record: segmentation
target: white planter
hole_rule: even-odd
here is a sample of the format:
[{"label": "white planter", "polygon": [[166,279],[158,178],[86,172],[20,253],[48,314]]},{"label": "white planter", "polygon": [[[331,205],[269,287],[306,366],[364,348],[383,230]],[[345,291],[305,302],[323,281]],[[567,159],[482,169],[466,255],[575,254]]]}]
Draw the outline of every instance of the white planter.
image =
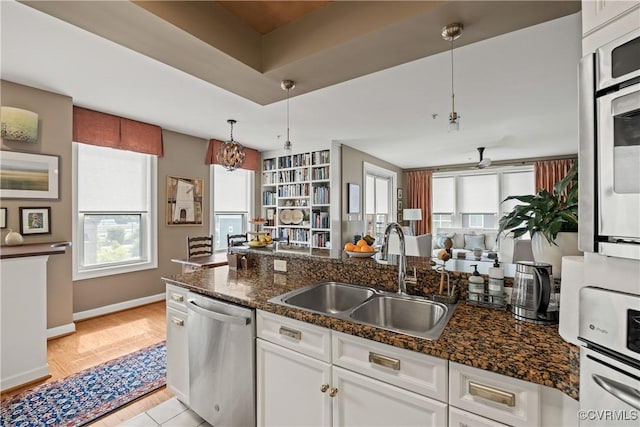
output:
[{"label": "white planter", "polygon": [[531,240],[533,257],[536,262],[544,262],[552,265],[552,273],[555,278],[561,278],[562,256],[582,255],[582,252],[578,250],[578,232],[559,232],[554,244],[550,244],[541,233],[535,233]]}]

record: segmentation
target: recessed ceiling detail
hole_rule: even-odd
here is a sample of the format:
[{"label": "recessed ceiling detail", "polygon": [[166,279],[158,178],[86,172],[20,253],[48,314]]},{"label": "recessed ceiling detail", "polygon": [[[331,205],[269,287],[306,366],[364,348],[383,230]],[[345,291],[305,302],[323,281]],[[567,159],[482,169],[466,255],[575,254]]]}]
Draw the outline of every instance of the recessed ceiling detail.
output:
[{"label": "recessed ceiling detail", "polygon": [[460,20],[466,23],[464,40],[456,48],[580,11],[580,1],[342,1],[300,2],[273,1],[255,2],[209,1],[125,1],[111,2],[27,1],[23,3],[150,57],[259,104],[264,105],[283,100],[285,96],[278,87],[281,80],[291,78],[305,83],[297,88],[297,96],[444,51],[447,47],[439,35],[443,23]]}]

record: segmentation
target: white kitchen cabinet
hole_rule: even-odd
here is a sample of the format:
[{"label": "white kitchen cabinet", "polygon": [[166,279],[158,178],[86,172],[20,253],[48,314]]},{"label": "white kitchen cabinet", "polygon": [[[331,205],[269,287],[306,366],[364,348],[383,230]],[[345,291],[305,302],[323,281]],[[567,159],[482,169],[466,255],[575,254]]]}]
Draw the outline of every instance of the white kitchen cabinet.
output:
[{"label": "white kitchen cabinet", "polygon": [[632,31],[638,28],[640,20],[640,1],[636,0],[582,0],[582,26],[583,32],[582,47],[583,55],[594,52],[599,47],[619,38]]},{"label": "white kitchen cabinet", "polygon": [[582,32],[585,36],[606,25],[608,25],[633,8],[638,8],[640,5],[638,0],[582,0],[581,8],[582,14]]},{"label": "white kitchen cabinet", "polygon": [[166,288],[167,307],[166,316],[167,323],[166,327],[167,341],[166,339],[167,362],[167,388],[181,401],[187,405],[189,404],[189,374],[188,345],[188,332],[187,328],[188,320],[188,316],[186,303],[187,289],[181,288],[167,283]]},{"label": "white kitchen cabinet", "polygon": [[331,426],[331,397],[329,396],[331,379],[331,365],[327,363],[258,338],[256,348],[257,426]]},{"label": "white kitchen cabinet", "polygon": [[528,427],[540,426],[541,400],[541,386],[536,384],[450,361],[449,366],[449,405],[509,425]]},{"label": "white kitchen cabinet", "polygon": [[451,427],[507,427],[506,425],[495,421],[463,410],[452,406],[449,406],[449,421],[448,426]]},{"label": "white kitchen cabinet", "polygon": [[[397,425],[444,426],[447,421],[447,404],[423,395],[440,393],[446,401],[446,359],[441,364],[429,356],[343,334],[313,325],[257,310],[257,388],[258,426],[312,425],[317,426],[354,426]],[[434,381],[440,384],[441,391],[432,391]],[[332,352],[333,344],[338,351]]]},{"label": "white kitchen cabinet", "polygon": [[333,426],[367,427],[372,426],[445,426],[447,421],[447,404],[357,373],[333,365],[332,386],[336,391],[333,400]]}]

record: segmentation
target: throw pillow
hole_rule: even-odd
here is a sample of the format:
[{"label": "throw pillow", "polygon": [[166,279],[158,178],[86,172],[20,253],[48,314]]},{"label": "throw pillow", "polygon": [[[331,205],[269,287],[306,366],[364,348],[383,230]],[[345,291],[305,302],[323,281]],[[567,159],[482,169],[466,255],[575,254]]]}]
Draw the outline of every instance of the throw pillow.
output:
[{"label": "throw pillow", "polygon": [[451,238],[453,240],[455,233],[451,233],[453,234],[437,234],[435,237],[435,247],[438,249],[445,249],[445,242],[447,238]]},{"label": "throw pillow", "polygon": [[471,250],[478,248],[485,250],[485,234],[472,235],[464,234],[464,240],[465,244],[464,249]]}]

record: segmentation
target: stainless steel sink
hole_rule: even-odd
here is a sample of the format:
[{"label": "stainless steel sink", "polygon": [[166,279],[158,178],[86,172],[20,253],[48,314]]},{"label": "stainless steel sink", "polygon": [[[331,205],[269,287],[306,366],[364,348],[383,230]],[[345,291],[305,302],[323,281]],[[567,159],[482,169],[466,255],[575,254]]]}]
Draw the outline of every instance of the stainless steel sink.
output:
[{"label": "stainless steel sink", "polygon": [[439,337],[454,312],[456,305],[448,305],[418,297],[396,294],[377,290],[369,287],[329,281],[307,286],[271,299],[270,302],[282,305],[311,311],[337,318],[423,338],[435,340]]},{"label": "stainless steel sink", "polygon": [[396,331],[431,339],[436,339],[440,335],[453,311],[444,304],[420,298],[406,296],[379,295],[365,302],[349,313],[349,318],[355,321],[389,330]]},{"label": "stainless steel sink", "polygon": [[374,295],[375,291],[371,288],[338,282],[322,282],[288,293],[276,298],[280,304],[306,309],[325,314],[334,314],[343,312],[351,309],[359,305]]}]

